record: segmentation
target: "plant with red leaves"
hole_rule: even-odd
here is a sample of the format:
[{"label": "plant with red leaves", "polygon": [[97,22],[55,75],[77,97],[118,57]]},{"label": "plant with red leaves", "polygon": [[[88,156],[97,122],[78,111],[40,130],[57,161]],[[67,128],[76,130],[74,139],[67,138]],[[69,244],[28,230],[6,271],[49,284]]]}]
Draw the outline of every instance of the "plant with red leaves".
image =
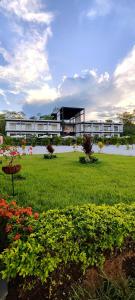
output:
[{"label": "plant with red leaves", "polygon": [[82,143],[83,150],[86,155],[87,159],[90,160],[93,153],[92,146],[93,148],[93,140],[91,136],[89,135],[84,135],[83,140],[83,145]]},{"label": "plant with red leaves", "polygon": [[52,155],[54,153],[54,149],[52,145],[50,144],[48,144],[47,147],[46,147],[50,155]]}]

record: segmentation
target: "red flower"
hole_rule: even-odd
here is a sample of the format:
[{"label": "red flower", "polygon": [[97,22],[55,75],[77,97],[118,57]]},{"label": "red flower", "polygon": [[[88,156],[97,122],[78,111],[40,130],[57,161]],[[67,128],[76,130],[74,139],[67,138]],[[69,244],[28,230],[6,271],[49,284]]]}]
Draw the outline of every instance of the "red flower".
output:
[{"label": "red flower", "polygon": [[39,213],[35,212],[37,213],[34,213],[34,217],[36,221],[39,217]]},{"label": "red flower", "polygon": [[15,206],[16,206],[16,201],[12,201],[11,200],[10,205]]},{"label": "red flower", "polygon": [[19,233],[17,233],[14,238],[14,240],[19,240],[21,236]]}]

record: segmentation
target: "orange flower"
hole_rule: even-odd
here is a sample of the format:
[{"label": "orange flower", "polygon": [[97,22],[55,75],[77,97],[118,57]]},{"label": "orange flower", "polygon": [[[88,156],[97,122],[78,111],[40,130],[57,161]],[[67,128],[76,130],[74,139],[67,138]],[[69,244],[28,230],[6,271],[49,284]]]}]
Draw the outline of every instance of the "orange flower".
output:
[{"label": "orange flower", "polygon": [[12,201],[11,200],[10,205],[15,206],[16,206],[16,201]]},{"label": "orange flower", "polygon": [[39,213],[35,212],[37,213],[34,213],[34,217],[36,221],[39,217]]},{"label": "orange flower", "polygon": [[14,240],[19,240],[21,236],[19,233],[17,233],[14,238]]}]

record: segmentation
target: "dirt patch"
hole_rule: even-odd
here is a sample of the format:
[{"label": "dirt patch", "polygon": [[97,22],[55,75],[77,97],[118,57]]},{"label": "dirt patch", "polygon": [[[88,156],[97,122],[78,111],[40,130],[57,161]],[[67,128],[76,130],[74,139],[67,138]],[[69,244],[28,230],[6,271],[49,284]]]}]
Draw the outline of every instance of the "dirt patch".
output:
[{"label": "dirt patch", "polygon": [[110,281],[114,281],[119,282],[120,278],[129,278],[127,277],[135,278],[135,251],[132,250],[132,251],[125,252],[106,260],[103,267],[102,271],[101,271],[98,269],[93,267],[87,270],[86,275],[84,281],[84,285],[88,287],[93,291],[97,288],[99,287],[103,280],[103,278],[106,278],[110,280]]}]

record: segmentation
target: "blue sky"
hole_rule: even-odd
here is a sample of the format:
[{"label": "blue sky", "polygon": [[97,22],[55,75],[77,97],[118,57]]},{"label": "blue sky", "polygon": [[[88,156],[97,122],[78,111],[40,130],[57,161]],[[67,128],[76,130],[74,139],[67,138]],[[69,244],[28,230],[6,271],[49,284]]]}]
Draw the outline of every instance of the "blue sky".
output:
[{"label": "blue sky", "polygon": [[135,0],[129,0],[51,0],[1,0],[0,5],[0,111],[5,110],[23,110],[27,115],[31,115],[39,113],[49,113],[54,107],[63,105],[68,106],[82,106],[86,107],[87,117],[92,119],[101,118],[115,117],[118,112],[129,110],[133,110],[135,106]]}]

